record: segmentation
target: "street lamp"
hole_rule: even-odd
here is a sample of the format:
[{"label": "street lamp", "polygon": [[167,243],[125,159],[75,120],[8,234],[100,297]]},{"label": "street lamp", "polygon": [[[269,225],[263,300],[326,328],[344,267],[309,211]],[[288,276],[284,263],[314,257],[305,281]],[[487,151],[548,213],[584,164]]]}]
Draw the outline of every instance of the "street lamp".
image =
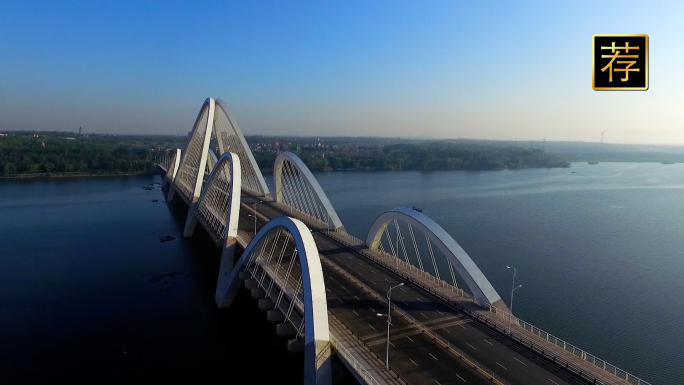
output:
[{"label": "street lamp", "polygon": [[386,356],[386,368],[389,369],[389,357],[390,337],[391,315],[391,293],[392,289],[403,286],[404,284],[403,282],[391,287],[390,287],[387,293],[388,303],[388,314],[376,313],[377,316],[381,316],[387,317],[387,335]]},{"label": "street lamp", "polygon": [[256,237],[257,231],[257,216],[255,215],[247,214],[248,217],[254,217],[254,234]]},{"label": "street lamp", "polygon": [[509,320],[508,331],[510,335],[511,329],[511,320],[513,313],[513,305],[514,291],[523,286],[521,285],[515,286],[515,277],[517,273],[515,266],[511,267],[512,266],[507,266],[506,265],[507,269],[512,269],[513,271],[513,278],[511,291],[510,298]]}]

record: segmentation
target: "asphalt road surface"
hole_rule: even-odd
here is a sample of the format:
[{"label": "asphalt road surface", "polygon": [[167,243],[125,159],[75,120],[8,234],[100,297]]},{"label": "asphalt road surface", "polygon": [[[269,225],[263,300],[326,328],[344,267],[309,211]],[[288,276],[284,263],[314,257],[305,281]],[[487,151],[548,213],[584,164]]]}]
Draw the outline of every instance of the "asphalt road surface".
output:
[{"label": "asphalt road surface", "polygon": [[[459,348],[512,384],[581,384],[585,383],[485,327],[416,286],[407,282],[404,286],[392,290],[392,303]],[[420,332],[408,322],[398,315],[393,315],[390,342],[390,367],[411,384],[473,384],[492,383],[428,336]],[[377,354],[384,359],[386,350],[387,319],[376,314],[387,313],[387,302],[379,300],[367,293],[346,277],[327,265],[323,264],[329,309],[340,319]],[[384,296],[388,288],[401,282],[400,277],[322,233],[314,230],[313,234],[321,255],[376,292]],[[263,203],[256,206],[258,211],[269,219],[285,214],[273,206]],[[240,228],[254,229],[254,219],[242,210]],[[250,205],[259,199],[243,195],[243,202]],[[264,225],[263,221],[259,220],[257,226]]]}]

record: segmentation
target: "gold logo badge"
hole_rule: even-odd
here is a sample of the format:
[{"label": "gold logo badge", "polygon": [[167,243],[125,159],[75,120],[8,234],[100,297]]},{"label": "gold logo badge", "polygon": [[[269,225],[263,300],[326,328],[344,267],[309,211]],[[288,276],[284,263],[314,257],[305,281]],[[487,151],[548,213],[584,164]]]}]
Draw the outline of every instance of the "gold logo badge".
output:
[{"label": "gold logo badge", "polygon": [[594,90],[648,90],[648,34],[627,34],[621,35],[597,34],[593,36],[592,75],[592,86]]}]

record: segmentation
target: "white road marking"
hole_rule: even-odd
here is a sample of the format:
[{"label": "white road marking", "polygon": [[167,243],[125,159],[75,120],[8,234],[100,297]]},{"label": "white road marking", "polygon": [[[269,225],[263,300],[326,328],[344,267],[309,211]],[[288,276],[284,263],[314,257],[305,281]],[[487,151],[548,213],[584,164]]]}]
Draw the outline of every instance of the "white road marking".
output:
[{"label": "white road marking", "polygon": [[389,282],[391,281],[385,278],[384,279],[385,281]]},{"label": "white road marking", "polygon": [[339,286],[346,290],[346,287],[342,285]]},{"label": "white road marking", "polygon": [[443,327],[442,328],[443,330],[449,333],[451,333],[449,330]]},{"label": "white road marking", "polygon": [[508,369],[499,363],[497,362],[496,362],[495,363],[506,370]]},{"label": "white road marking", "polygon": [[409,359],[414,365],[418,366],[418,364],[416,362],[409,358]]},{"label": "white road marking", "polygon": [[433,359],[438,360],[437,358],[430,353],[428,353]]},{"label": "white road marking", "polygon": [[357,310],[351,310],[355,313],[354,314],[358,315],[360,314],[355,311]]},{"label": "white road marking", "polygon": [[376,330],[371,324],[367,324],[374,330]]},{"label": "white road marking", "polygon": [[484,341],[492,346],[494,346],[492,343],[487,340],[484,340]]},{"label": "white road marking", "polygon": [[338,298],[339,301],[343,303],[344,301],[342,299]]},{"label": "white road marking", "polygon": [[375,284],[377,283],[371,280],[370,281],[371,283]]},{"label": "white road marking", "polygon": [[358,296],[354,295],[354,297],[358,300],[360,300]]},{"label": "white road marking", "polygon": [[421,312],[420,314],[424,317],[426,318],[430,318]]},{"label": "white road marking", "polygon": [[464,382],[466,382],[465,378],[464,380],[460,375],[454,373],[456,376]]},{"label": "white road marking", "polygon": [[408,303],[404,301],[400,301],[403,303],[408,306]]},{"label": "white road marking", "polygon": [[517,361],[526,366],[528,365],[525,365],[525,363],[514,357],[512,358]]},{"label": "white road marking", "polygon": [[394,347],[396,347],[391,341],[388,343]]},{"label": "white road marking", "polygon": [[551,379],[548,380],[557,385],[560,385],[558,383]]},{"label": "white road marking", "polygon": [[475,347],[468,343],[465,343],[472,348],[472,349],[477,350]]},{"label": "white road marking", "polygon": [[467,328],[465,327],[461,324],[457,325],[465,329]]},{"label": "white road marking", "polygon": [[377,314],[375,310],[371,307],[368,307],[372,310],[371,311]]},{"label": "white road marking", "polygon": [[411,341],[412,342],[416,342],[413,340],[408,336],[405,337]]},{"label": "white road marking", "polygon": [[440,311],[438,309],[437,311],[440,315],[444,315],[445,314]]},{"label": "white road marking", "polygon": [[425,302],[419,298],[415,298],[419,301],[421,302]]},{"label": "white road marking", "polygon": [[439,382],[435,380],[435,383],[438,383],[436,384],[441,385],[441,383],[439,383]]}]

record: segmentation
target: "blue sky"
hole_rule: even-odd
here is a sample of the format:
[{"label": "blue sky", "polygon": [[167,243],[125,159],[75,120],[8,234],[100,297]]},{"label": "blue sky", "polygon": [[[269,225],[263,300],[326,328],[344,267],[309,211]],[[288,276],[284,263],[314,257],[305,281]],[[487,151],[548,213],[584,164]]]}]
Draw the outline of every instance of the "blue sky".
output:
[{"label": "blue sky", "polygon": [[[447,138],[598,140],[603,130],[609,142],[684,144],[684,75],[680,69],[684,63],[684,8],[678,2],[540,2],[374,1],[305,2],[266,1],[240,2],[1,2],[0,9],[0,130],[76,130],[82,125],[87,132],[180,134],[188,132],[205,97],[219,97],[228,103],[246,134],[425,136]],[[598,33],[647,33],[650,38],[650,89],[645,92],[598,92],[591,89],[591,35]]]}]

